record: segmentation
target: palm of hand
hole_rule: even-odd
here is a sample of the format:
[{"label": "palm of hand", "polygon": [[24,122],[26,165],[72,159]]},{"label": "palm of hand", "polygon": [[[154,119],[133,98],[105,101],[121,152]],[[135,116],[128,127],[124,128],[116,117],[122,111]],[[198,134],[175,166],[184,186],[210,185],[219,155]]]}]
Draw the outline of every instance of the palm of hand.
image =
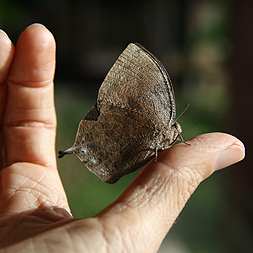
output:
[{"label": "palm of hand", "polygon": [[161,242],[190,196],[199,184],[203,180],[215,170],[229,165],[242,159],[244,155],[244,151],[242,143],[234,137],[220,133],[204,135],[191,140],[191,145],[177,145],[170,150],[162,153],[156,162],[151,163],[124,193],[110,206],[96,217],[83,220],[76,220],[71,216],[66,197],[57,171],[54,147],[55,142],[56,119],[53,98],[53,80],[55,64],[55,43],[53,37],[46,28],[40,25],[32,25],[21,34],[15,49],[8,38],[4,33],[0,32],[0,102],[2,133],[0,145],[2,152],[2,160],[0,202],[0,249],[6,247],[7,252],[72,252],[156,252]]}]

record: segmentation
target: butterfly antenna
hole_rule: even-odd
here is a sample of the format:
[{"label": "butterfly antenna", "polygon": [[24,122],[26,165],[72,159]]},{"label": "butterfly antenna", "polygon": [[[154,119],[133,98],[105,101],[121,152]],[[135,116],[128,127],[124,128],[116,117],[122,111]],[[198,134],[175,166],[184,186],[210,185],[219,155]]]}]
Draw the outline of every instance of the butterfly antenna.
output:
[{"label": "butterfly antenna", "polygon": [[[185,108],[179,116],[177,117],[175,122],[179,121],[177,120],[180,119],[182,117],[185,112],[189,109],[190,105],[191,104],[187,104]],[[181,132],[178,131],[178,135],[182,143],[189,145],[191,144],[189,143],[188,142],[184,140],[183,135],[182,136]]]},{"label": "butterfly antenna", "polygon": [[59,151],[58,154],[58,158],[61,158],[67,154],[72,154],[74,152],[75,148],[72,147],[63,151]]},{"label": "butterfly antenna", "polygon": [[184,114],[189,108],[190,106],[190,104],[187,104],[185,108],[179,115],[176,119],[175,122],[177,122]]}]

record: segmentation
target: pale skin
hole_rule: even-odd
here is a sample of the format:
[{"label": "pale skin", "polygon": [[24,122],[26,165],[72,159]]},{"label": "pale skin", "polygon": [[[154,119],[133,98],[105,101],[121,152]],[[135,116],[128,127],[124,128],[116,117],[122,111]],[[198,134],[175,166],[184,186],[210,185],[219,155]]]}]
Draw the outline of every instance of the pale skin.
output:
[{"label": "pale skin", "polygon": [[218,170],[244,159],[244,146],[240,141],[231,135],[220,133],[212,133],[199,136],[187,141],[190,145],[178,144],[167,150],[160,153],[157,159],[145,167],[135,180],[117,200],[95,217],[77,220],[72,217],[64,190],[57,170],[55,150],[56,121],[53,90],[53,82],[55,66],[55,42],[51,33],[43,25],[33,24],[22,32],[15,46],[4,32],[0,31],[0,75],[1,149],[1,161],[2,167],[0,177],[1,181],[0,202],[0,250],[6,252],[37,252],[87,252],[91,253],[127,252],[150,253],[157,252],[162,241],[182,210],[185,204],[199,184],[217,170]]}]

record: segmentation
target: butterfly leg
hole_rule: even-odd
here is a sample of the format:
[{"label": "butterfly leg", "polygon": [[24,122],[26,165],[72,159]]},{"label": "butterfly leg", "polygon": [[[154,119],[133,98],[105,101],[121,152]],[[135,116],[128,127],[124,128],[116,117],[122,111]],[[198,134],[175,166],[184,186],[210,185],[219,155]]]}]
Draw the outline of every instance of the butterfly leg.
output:
[{"label": "butterfly leg", "polygon": [[187,145],[191,145],[191,144],[184,140],[184,139],[181,133],[179,133],[178,136],[180,138],[181,142]]},{"label": "butterfly leg", "polygon": [[155,150],[155,160],[157,163],[158,153],[158,147],[156,145]]}]

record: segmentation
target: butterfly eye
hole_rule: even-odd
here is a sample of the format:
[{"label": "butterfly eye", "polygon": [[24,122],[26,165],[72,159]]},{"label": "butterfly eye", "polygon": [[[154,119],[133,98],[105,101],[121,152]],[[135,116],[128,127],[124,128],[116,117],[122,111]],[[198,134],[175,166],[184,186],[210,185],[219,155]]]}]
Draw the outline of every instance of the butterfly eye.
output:
[{"label": "butterfly eye", "polygon": [[81,148],[80,151],[81,154],[86,155],[87,153],[87,149],[85,148]]}]

